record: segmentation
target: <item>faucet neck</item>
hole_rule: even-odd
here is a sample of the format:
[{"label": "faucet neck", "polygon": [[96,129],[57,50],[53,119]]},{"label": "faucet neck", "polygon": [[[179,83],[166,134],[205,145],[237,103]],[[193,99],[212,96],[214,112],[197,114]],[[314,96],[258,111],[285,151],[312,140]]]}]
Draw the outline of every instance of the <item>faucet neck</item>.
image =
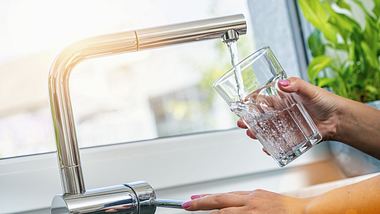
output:
[{"label": "faucet neck", "polygon": [[77,42],[63,50],[55,60],[49,74],[49,86],[50,102],[55,134],[63,190],[65,194],[80,194],[86,192],[81,166],[79,150],[69,90],[69,81],[71,72],[75,66],[82,61],[89,58],[120,53],[124,53],[169,45],[209,39],[220,38],[229,30],[233,30],[239,34],[245,34],[247,26],[243,15],[229,16],[171,25],[133,31],[124,32],[100,36],[87,39]]},{"label": "faucet neck", "polygon": [[85,188],[77,139],[76,130],[70,96],[69,83],[70,75],[75,65],[88,58],[98,56],[111,54],[121,52],[128,52],[137,51],[137,41],[135,31],[90,38],[76,43],[68,47],[58,56],[54,62],[49,75],[49,84],[50,102],[56,140],[59,164],[61,175],[61,180],[64,193],[69,194],[79,194],[85,192]]}]

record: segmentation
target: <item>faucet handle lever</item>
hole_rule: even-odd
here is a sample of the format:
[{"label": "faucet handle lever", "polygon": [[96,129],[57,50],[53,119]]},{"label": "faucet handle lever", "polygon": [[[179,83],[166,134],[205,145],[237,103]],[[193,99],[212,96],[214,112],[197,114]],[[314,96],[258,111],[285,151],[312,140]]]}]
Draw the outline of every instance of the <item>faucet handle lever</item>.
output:
[{"label": "faucet handle lever", "polygon": [[172,208],[183,209],[182,206],[182,204],[185,202],[180,200],[162,199],[155,199],[151,201],[151,205],[153,205],[157,207]]}]

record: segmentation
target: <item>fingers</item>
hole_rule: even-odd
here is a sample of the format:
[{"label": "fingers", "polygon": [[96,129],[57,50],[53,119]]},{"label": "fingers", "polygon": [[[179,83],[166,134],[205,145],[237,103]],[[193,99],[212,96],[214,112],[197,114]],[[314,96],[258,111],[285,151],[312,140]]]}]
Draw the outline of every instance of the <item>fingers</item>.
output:
[{"label": "fingers", "polygon": [[247,209],[244,207],[228,207],[230,208],[226,208],[219,210],[211,212],[211,214],[236,214],[249,213],[253,213],[251,212],[247,212]]},{"label": "fingers", "polygon": [[246,135],[253,139],[257,139],[254,133],[248,129],[246,132]]},{"label": "fingers", "polygon": [[262,151],[268,155],[269,156],[271,156],[268,151],[264,148],[262,148]]},{"label": "fingers", "polygon": [[248,129],[247,131],[246,132],[246,133],[249,137],[253,139],[257,139],[255,135],[252,131],[250,131],[246,125],[245,124],[242,119],[239,119],[237,122],[237,126],[241,128],[246,129]]},{"label": "fingers", "polygon": [[311,99],[315,97],[318,89],[320,89],[319,88],[297,77],[290,77],[289,79],[283,80],[278,81],[278,85],[281,90],[285,92],[292,93],[294,92],[301,96],[306,97]]},{"label": "fingers", "polygon": [[224,193],[226,194],[220,194],[210,195],[186,202],[182,205],[183,208],[190,211],[201,210],[206,210],[221,209],[229,207],[237,207],[242,206],[245,204],[246,200],[247,197],[243,195],[228,193]]},{"label": "fingers", "polygon": [[237,122],[237,126],[241,128],[246,129],[248,128],[245,123],[244,123],[242,119],[239,119]]},{"label": "fingers", "polygon": [[210,195],[211,194],[200,194],[196,195],[192,195],[191,197],[191,200],[193,200],[203,197]]},{"label": "fingers", "polygon": [[[226,193],[224,194],[229,194],[244,195],[248,195],[253,191],[235,191]],[[211,195],[212,194],[195,194],[197,195],[193,195],[190,197],[192,201],[193,200],[198,199],[203,197]]]},{"label": "fingers", "polygon": [[[250,195],[248,194],[252,193],[252,191],[235,191],[231,192],[224,193],[226,194],[230,194],[245,195]],[[192,200],[200,198],[211,195],[213,194],[195,194],[197,195],[193,195],[190,197]],[[220,192],[219,194],[221,194]],[[216,195],[215,193],[214,195]]]},{"label": "fingers", "polygon": [[229,194],[245,195],[248,195],[253,191],[232,191],[234,192],[229,192]]}]

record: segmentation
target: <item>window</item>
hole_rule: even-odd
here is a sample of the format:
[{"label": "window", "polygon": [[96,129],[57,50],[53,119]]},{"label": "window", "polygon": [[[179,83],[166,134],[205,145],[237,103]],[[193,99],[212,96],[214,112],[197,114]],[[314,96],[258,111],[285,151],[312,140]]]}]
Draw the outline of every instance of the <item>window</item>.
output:
[{"label": "window", "polygon": [[[231,128],[235,126],[234,117],[227,107],[215,93],[211,87],[213,81],[230,67],[226,48],[220,39],[189,44],[180,45],[86,61],[75,68],[71,80],[71,94],[75,120],[77,124],[78,142],[83,147],[133,141]],[[0,145],[0,158],[45,152],[55,150],[53,131],[48,98],[47,79],[50,66],[58,52],[72,42],[89,36],[207,18],[244,13],[249,21],[248,9],[245,1],[196,1],[184,2],[164,0],[158,1],[70,1],[61,2],[57,1],[35,0],[36,1],[2,1],[0,9],[0,25],[2,29],[0,59]],[[253,48],[252,32],[240,39],[241,56],[247,55]]]},{"label": "window", "polygon": [[[2,29],[0,59],[0,152],[0,158],[55,151],[53,131],[48,98],[47,79],[49,69],[56,55],[68,44],[83,38],[95,35],[220,16],[242,13],[247,17],[249,32],[239,40],[240,57],[247,56],[256,47],[270,45],[290,75],[297,75],[299,69],[291,33],[287,28],[289,22],[286,11],[286,1],[268,4],[263,1],[232,1],[224,0],[180,2],[166,0],[156,1],[103,1],[55,1],[37,0],[31,1],[3,1],[0,10],[0,25]],[[201,132],[229,129],[235,127],[235,117],[212,89],[212,82],[219,76],[230,68],[229,57],[225,46],[220,40],[214,40],[180,45],[86,61],[75,68],[71,80],[71,95],[78,136],[79,145],[83,147],[133,141]],[[276,26],[276,33],[264,27],[269,22]],[[252,10],[252,18],[248,10]],[[277,12],[274,17],[272,10]]]}]

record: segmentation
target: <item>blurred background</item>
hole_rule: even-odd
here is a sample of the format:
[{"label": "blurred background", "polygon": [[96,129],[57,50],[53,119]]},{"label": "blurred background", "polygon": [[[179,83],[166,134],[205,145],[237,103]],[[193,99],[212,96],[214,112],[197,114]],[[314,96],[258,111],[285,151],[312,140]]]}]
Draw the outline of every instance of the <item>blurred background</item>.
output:
[{"label": "blurred background", "polygon": [[[191,2],[169,1],[106,1],[102,0],[90,1],[56,1],[39,0],[35,1],[2,1],[0,9],[0,24],[1,28],[0,45],[0,158],[51,151],[55,149],[51,118],[48,100],[47,79],[50,66],[58,52],[70,43],[85,37],[115,32],[168,24],[237,13],[246,10],[245,1],[199,1]],[[90,146],[155,138],[159,137],[230,128],[234,126],[233,117],[224,103],[218,101],[210,85],[216,77],[229,69],[229,62],[227,51],[222,42],[216,40],[190,45],[180,45],[162,49],[109,57],[84,63],[78,66],[73,73],[71,85],[72,102],[78,129],[80,146]],[[241,42],[241,54],[246,55],[253,47],[252,38],[243,38]],[[187,14],[182,11],[192,11]]]},{"label": "blurred background", "polygon": [[[80,39],[96,35],[220,16],[242,13],[247,17],[249,33],[239,40],[239,54],[242,59],[255,49],[255,39],[261,32],[253,32],[249,4],[246,0],[215,0],[205,1],[197,0],[189,2],[162,0],[131,1],[119,0],[108,1],[102,0],[88,1],[56,1],[40,0],[30,1],[18,0],[14,1],[6,0],[0,2],[0,139],[0,158],[54,151],[55,147],[52,124],[49,106],[47,80],[50,67],[56,55],[67,45]],[[227,49],[221,41],[213,40],[103,58],[84,62],[74,69],[70,86],[79,144],[83,147],[133,141],[216,130],[222,130],[235,127],[235,118],[226,105],[214,92],[211,86],[213,81],[230,68],[230,61]],[[274,24],[286,27],[281,19],[287,10],[277,10],[273,17],[269,17],[264,14],[257,14],[255,28],[263,31],[268,22],[263,22],[263,17]],[[293,74],[298,75],[295,59],[281,59],[280,53],[280,60]],[[270,38],[272,46],[283,41]],[[284,5],[275,6],[275,0],[267,3],[277,9]],[[259,40],[259,46],[267,45],[263,39]],[[279,53],[289,49],[276,48]],[[257,4],[256,10],[260,10],[263,4]]]}]

